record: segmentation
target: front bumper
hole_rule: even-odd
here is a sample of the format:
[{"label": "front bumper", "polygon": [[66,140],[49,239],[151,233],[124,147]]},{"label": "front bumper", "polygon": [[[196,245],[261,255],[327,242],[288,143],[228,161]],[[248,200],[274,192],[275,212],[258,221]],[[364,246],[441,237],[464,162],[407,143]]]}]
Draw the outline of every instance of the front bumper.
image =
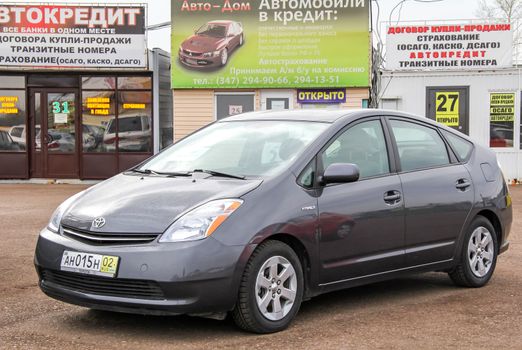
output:
[{"label": "front bumper", "polygon": [[221,65],[221,56],[213,57],[196,57],[187,55],[179,51],[179,59],[181,63],[187,66],[194,67],[194,68],[201,67],[199,68],[206,67],[216,67]]},{"label": "front bumper", "polygon": [[[35,264],[40,280],[40,287],[44,293],[53,298],[74,304],[104,310],[145,314],[200,314],[224,312],[232,309],[236,301],[240,277],[251,247],[237,246],[226,246],[211,237],[200,241],[177,243],[159,243],[119,246],[92,246],[54,233],[45,229],[40,233],[35,254]],[[138,281],[151,281],[158,285],[162,292],[162,298],[130,297],[108,295],[103,288],[92,293],[92,285],[87,290],[58,283],[51,279],[46,279],[46,271],[60,273],[60,264],[64,250],[119,256],[120,262],[117,275],[115,279],[124,283],[131,280]]]}]

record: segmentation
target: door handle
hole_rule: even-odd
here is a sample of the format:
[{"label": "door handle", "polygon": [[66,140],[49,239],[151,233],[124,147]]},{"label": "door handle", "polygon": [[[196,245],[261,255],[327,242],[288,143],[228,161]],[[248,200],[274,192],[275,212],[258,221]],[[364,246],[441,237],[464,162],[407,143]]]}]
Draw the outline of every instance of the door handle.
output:
[{"label": "door handle", "polygon": [[471,186],[471,182],[467,179],[463,178],[458,180],[457,179],[456,186],[454,186],[458,189],[462,191],[464,191],[469,187]]},{"label": "door handle", "polygon": [[389,191],[385,192],[384,196],[384,200],[386,203],[391,205],[396,204],[401,201],[401,194],[399,191],[393,190],[391,191]]}]

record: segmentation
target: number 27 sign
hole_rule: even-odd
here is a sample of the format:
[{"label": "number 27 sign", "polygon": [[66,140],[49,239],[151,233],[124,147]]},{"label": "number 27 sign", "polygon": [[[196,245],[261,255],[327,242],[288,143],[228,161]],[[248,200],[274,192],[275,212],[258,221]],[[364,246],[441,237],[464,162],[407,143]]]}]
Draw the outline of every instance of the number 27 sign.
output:
[{"label": "number 27 sign", "polygon": [[443,124],[447,126],[459,126],[459,92],[436,92],[436,121]]}]

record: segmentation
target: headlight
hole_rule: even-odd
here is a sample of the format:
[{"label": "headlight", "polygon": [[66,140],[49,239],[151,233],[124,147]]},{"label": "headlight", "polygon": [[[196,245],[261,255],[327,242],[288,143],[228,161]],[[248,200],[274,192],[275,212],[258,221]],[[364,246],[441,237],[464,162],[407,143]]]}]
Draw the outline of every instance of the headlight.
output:
[{"label": "headlight", "polygon": [[58,233],[60,224],[64,213],[75,200],[86,191],[83,191],[76,194],[69,198],[65,201],[56,209],[52,215],[51,219],[48,224],[47,227],[49,230],[55,233]]},{"label": "headlight", "polygon": [[188,212],[173,223],[163,234],[158,242],[169,242],[190,241],[203,239],[211,235],[243,202],[241,199],[223,199],[209,202]]},{"label": "headlight", "polygon": [[212,51],[214,52],[209,52],[203,53],[203,57],[218,57],[220,55],[220,51]]}]

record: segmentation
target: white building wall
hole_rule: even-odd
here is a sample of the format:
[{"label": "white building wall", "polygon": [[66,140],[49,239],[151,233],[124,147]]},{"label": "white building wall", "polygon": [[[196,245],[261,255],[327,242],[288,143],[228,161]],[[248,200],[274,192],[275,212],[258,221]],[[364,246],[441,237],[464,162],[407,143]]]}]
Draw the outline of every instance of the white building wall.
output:
[{"label": "white building wall", "polygon": [[520,149],[520,119],[521,69],[506,69],[491,71],[428,72],[382,72],[380,108],[389,108],[395,106],[400,110],[422,116],[426,115],[426,87],[469,86],[469,136],[480,144],[488,147],[490,134],[489,115],[490,92],[515,92],[515,103],[514,146],[510,148],[492,148],[496,153],[506,177],[510,179],[522,179],[522,153]]}]

